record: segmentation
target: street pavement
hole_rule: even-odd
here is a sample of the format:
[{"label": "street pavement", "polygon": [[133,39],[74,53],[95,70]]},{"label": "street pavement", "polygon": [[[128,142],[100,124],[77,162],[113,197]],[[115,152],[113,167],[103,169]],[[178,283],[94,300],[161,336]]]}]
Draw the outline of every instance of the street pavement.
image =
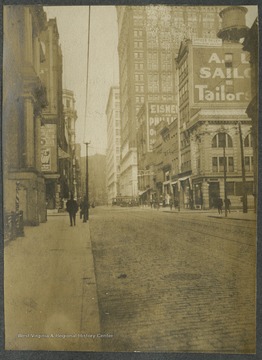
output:
[{"label": "street pavement", "polygon": [[93,258],[90,240],[89,223],[82,223],[78,218],[76,227],[70,227],[68,214],[54,216],[49,216],[47,222],[37,227],[25,227],[25,237],[18,238],[5,244],[4,253],[5,348],[15,350],[77,350],[94,351],[100,349],[100,330],[96,286]]},{"label": "street pavement", "polygon": [[103,333],[113,333],[113,338],[102,340],[103,351],[206,352],[249,353],[255,352],[255,291],[256,261],[256,237],[255,222],[250,219],[243,220],[219,218],[215,212],[167,212],[159,210],[109,207],[102,209],[95,209],[90,222],[90,230],[95,263],[101,329]]},{"label": "street pavement", "polygon": [[48,222],[37,227],[25,227],[25,236],[6,243],[4,251],[5,329],[6,349],[108,351],[150,351],[251,353],[255,351],[255,300],[256,244],[255,215],[232,212],[228,218],[220,217],[215,211],[181,211],[165,209],[104,207],[99,207],[91,210],[89,223],[81,223],[78,217],[76,227],[70,227],[67,213],[48,216]]}]

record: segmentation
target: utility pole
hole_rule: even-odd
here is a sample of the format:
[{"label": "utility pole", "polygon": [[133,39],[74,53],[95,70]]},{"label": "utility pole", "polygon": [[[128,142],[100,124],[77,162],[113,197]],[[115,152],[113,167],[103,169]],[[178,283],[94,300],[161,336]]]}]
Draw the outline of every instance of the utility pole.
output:
[{"label": "utility pole", "polygon": [[88,195],[89,190],[88,175],[89,175],[88,170],[88,144],[89,146],[90,142],[85,142],[86,148],[86,195],[87,203],[86,220],[90,219],[89,218],[89,193]]},{"label": "utility pole", "polygon": [[247,196],[246,185],[245,168],[244,153],[243,144],[242,133],[241,124],[240,122],[238,123],[239,129],[240,142],[241,158],[242,177],[242,189],[243,207],[243,213],[247,213],[248,209],[247,204]]},{"label": "utility pole", "polygon": [[224,133],[223,148],[223,156],[224,172],[224,196],[225,212],[225,217],[227,217],[227,193],[226,184],[227,168],[227,164],[225,152],[226,142],[226,133]]}]

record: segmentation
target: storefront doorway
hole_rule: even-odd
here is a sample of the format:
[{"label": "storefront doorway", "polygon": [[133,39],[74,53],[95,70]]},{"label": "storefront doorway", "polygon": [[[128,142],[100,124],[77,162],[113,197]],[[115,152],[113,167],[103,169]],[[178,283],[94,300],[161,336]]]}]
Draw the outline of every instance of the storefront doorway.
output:
[{"label": "storefront doorway", "polygon": [[217,200],[220,196],[220,189],[219,182],[210,182],[209,185],[209,207],[212,208],[216,208],[217,206]]}]

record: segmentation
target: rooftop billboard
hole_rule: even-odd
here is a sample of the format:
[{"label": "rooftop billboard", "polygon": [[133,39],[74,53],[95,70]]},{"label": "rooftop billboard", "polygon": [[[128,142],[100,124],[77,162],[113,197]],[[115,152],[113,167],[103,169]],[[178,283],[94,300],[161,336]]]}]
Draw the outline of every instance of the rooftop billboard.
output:
[{"label": "rooftop billboard", "polygon": [[248,53],[243,51],[240,46],[236,46],[235,44],[230,44],[233,46],[207,47],[193,47],[193,57],[192,61],[193,71],[193,91],[194,103],[247,103],[250,99],[251,82],[250,77],[250,64],[248,60]]}]

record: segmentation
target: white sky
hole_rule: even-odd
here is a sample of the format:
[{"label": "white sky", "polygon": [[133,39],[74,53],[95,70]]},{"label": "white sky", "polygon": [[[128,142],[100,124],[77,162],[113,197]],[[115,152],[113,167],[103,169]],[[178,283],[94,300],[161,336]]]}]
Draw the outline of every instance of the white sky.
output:
[{"label": "white sky", "polygon": [[86,84],[87,58],[88,26],[88,6],[56,6],[52,7],[44,7],[49,18],[56,18],[61,46],[63,55],[63,87],[74,91],[76,101],[75,105],[78,116],[76,124],[76,141],[81,144],[82,151],[82,155],[85,155],[85,150],[84,141],[91,141],[89,148],[89,154],[100,153],[106,153],[107,140],[106,129],[106,117],[105,113],[110,87],[118,84],[118,76],[119,72],[118,61],[117,44],[118,40],[116,11],[114,6],[91,6],[91,13],[90,48],[89,64],[88,97],[86,132],[85,135],[85,106]]},{"label": "white sky", "polygon": [[[91,15],[90,48],[88,97],[87,120],[85,133],[85,107],[86,85],[87,53],[88,29],[88,6],[50,6],[44,8],[47,13],[48,19],[53,18],[57,19],[58,29],[63,56],[63,87],[73,91],[75,95],[75,105],[78,117],[76,124],[76,141],[81,144],[82,151],[82,155],[85,155],[85,150],[84,141],[91,141],[89,148],[89,154],[101,153],[105,155],[107,146],[106,121],[106,117],[105,113],[110,87],[118,84],[118,79],[119,75],[117,45],[118,41],[117,19],[115,6],[91,6]],[[251,26],[257,15],[257,6],[247,6],[248,12],[246,18],[247,22],[247,26]]]}]

